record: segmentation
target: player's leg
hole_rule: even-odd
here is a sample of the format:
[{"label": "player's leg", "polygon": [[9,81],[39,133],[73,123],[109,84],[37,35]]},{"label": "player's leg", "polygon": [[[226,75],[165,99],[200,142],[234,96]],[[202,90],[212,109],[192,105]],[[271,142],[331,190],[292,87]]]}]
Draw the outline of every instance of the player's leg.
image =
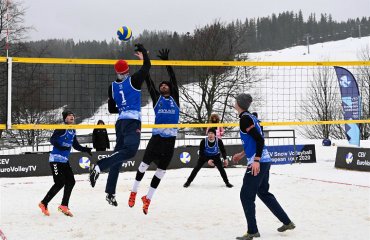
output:
[{"label": "player's leg", "polygon": [[152,179],[147,195],[142,197],[143,205],[143,210],[144,214],[146,214],[148,213],[148,209],[152,198],[161,180],[164,176],[166,172],[166,170],[158,168],[157,168],[155,173]]},{"label": "player's leg", "polygon": [[255,205],[255,200],[259,186],[261,182],[262,178],[262,174],[258,174],[257,176],[252,176],[250,168],[247,168],[246,172],[243,179],[243,183],[240,194],[240,197],[244,211],[247,222],[248,229],[247,234],[251,235],[259,233],[258,232],[257,224],[256,220]]},{"label": "player's leg", "polygon": [[284,224],[280,229],[284,231],[288,230],[293,229],[295,228],[294,223],[292,223],[288,216],[283,209],[273,194],[269,192],[269,175],[270,163],[260,163],[260,173],[258,173],[263,175],[263,178],[258,190],[257,195],[277,218]]},{"label": "player's leg", "polygon": [[139,166],[138,171],[137,169],[135,180],[133,185],[132,192],[137,192],[139,185],[146,171],[150,165],[153,160],[158,157],[159,158],[157,155],[158,155],[157,150],[156,152],[157,145],[155,140],[153,136],[149,141],[149,142],[144,153],[143,159]]},{"label": "player's leg", "polygon": [[219,171],[222,178],[226,186],[230,188],[234,186],[233,185],[229,183],[229,181],[225,170],[222,163],[221,159],[218,157],[219,158],[215,158],[214,161],[213,161],[218,170]]},{"label": "player's leg", "polygon": [[63,172],[65,184],[63,197],[61,205],[57,209],[66,215],[72,217],[73,215],[70,211],[68,205],[69,205],[69,201],[73,188],[75,184],[75,180],[73,172],[68,162],[67,164],[63,164],[62,169],[63,167]]},{"label": "player's leg", "polygon": [[129,199],[128,202],[129,207],[133,207],[135,204],[137,192],[141,181],[143,178],[146,171],[150,165],[151,162],[150,157],[149,151],[146,150],[144,154],[144,156],[143,160],[140,164],[137,171],[132,189],[130,193]]},{"label": "player's leg", "polygon": [[183,186],[186,187],[188,187],[194,179],[199,171],[201,169],[205,162],[209,161],[208,160],[207,158],[201,158],[201,156],[198,160],[197,164],[193,170],[192,171],[189,177],[186,182]]},{"label": "player's leg", "polygon": [[48,216],[50,215],[48,209],[48,204],[59,191],[63,188],[65,183],[64,179],[60,165],[62,163],[51,162],[50,165],[53,177],[54,183],[53,185],[45,196],[43,200],[39,203],[39,206],[43,213]]},{"label": "player's leg", "polygon": [[116,124],[116,131],[117,143],[115,148],[115,152],[109,157],[101,160],[97,162],[97,165],[93,167],[90,171],[90,181],[92,186],[94,187],[98,174],[99,176],[100,171],[105,169],[110,168],[108,177],[107,184],[106,192],[110,194],[116,194],[110,192],[115,192],[115,188],[122,163],[135,156],[137,152],[140,142],[141,122],[137,120],[126,119],[124,120],[118,120]]},{"label": "player's leg", "polygon": [[[105,191],[107,195],[106,199],[110,205],[116,206],[118,205],[115,196],[117,183],[120,170],[123,162],[135,156],[137,152],[140,142],[140,136],[141,122],[136,120],[120,120],[122,121],[121,125],[117,126],[117,131],[119,131],[122,140],[123,137],[123,145],[118,147],[118,151],[116,152],[110,157],[108,157],[112,159],[110,160],[113,164],[110,167]],[[101,166],[99,162],[99,166]]]}]

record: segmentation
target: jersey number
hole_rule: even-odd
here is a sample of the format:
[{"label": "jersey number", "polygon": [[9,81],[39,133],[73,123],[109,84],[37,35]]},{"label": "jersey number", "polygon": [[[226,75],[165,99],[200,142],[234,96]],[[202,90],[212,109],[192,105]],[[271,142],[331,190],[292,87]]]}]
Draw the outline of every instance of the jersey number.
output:
[{"label": "jersey number", "polygon": [[123,90],[120,90],[119,92],[122,98],[122,105],[126,105],[126,102]]}]

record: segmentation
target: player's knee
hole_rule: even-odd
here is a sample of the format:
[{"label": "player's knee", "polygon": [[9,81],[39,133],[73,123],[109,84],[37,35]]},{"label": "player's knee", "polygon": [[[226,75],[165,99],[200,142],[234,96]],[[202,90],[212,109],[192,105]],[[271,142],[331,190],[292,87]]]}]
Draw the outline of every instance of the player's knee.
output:
[{"label": "player's knee", "polygon": [[158,179],[162,179],[166,172],[167,171],[162,169],[158,168],[157,169],[155,173],[155,175]]},{"label": "player's knee", "polygon": [[129,146],[127,150],[128,150],[126,153],[127,155],[128,160],[129,158],[133,158],[136,154],[137,150],[138,149],[136,145],[134,145],[136,146],[133,145]]},{"label": "player's knee", "polygon": [[140,164],[138,169],[139,171],[139,172],[143,173],[148,169],[149,165],[143,162],[140,163],[142,164]]},{"label": "player's knee", "polygon": [[76,182],[74,178],[72,179],[70,179],[70,180],[66,182],[66,186],[67,185],[71,187],[73,187],[74,186]]},{"label": "player's knee", "polygon": [[54,185],[59,189],[63,188],[65,184],[65,182],[61,180],[61,181],[54,182],[56,183]]}]

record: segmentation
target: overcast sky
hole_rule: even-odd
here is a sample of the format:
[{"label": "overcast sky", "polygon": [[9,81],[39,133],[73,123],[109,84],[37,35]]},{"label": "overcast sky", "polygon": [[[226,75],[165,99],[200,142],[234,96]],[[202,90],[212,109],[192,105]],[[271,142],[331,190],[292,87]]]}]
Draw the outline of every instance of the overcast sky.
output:
[{"label": "overcast sky", "polygon": [[109,40],[116,37],[116,30],[123,25],[131,27],[133,35],[141,33],[144,29],[153,30],[165,30],[176,31],[180,33],[191,32],[197,27],[201,27],[217,19],[226,22],[231,22],[232,20],[266,16],[288,10],[297,12],[301,9],[305,18],[311,13],[331,13],[334,20],[338,21],[365,16],[370,16],[370,0],[104,0],[103,0],[24,0],[23,5],[26,9],[25,21],[27,26],[31,26],[36,29],[30,32],[29,40],[36,40],[54,38],[59,38],[79,40]]}]

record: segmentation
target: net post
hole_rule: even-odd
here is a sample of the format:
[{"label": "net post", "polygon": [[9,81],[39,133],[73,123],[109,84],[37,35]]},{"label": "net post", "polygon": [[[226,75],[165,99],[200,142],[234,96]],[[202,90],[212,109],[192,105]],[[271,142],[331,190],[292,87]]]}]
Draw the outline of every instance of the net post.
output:
[{"label": "net post", "polygon": [[8,57],[7,60],[8,69],[7,94],[7,118],[6,129],[11,129],[12,125],[12,120],[11,116],[12,108],[12,57]]}]

